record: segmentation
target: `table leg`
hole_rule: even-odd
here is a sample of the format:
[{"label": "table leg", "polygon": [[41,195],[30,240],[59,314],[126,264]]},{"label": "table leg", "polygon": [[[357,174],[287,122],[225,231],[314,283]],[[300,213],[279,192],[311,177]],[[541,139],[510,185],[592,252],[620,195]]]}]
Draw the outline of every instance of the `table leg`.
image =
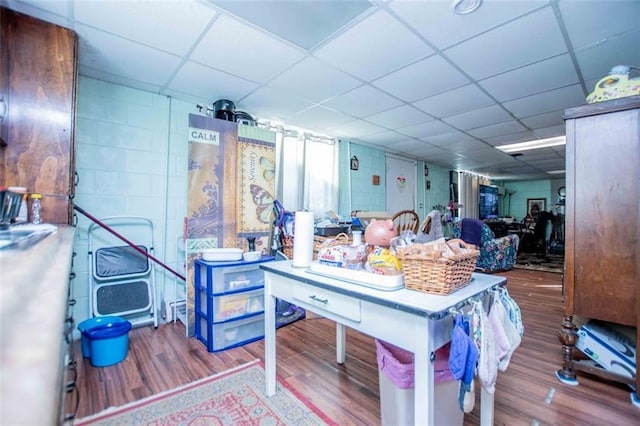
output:
[{"label": "table leg", "polygon": [[430,340],[434,334],[434,328],[432,322],[428,320],[427,331],[425,334],[419,333],[416,342],[416,349],[414,355],[414,413],[414,425],[435,425],[435,400],[434,396],[435,388],[434,381],[435,377],[434,370],[434,364],[431,360],[431,347]]},{"label": "table leg", "polygon": [[481,426],[493,426],[494,422],[494,394],[490,393],[485,390],[483,386],[479,386],[481,389],[481,403],[480,422]]},{"label": "table leg", "polygon": [[265,347],[265,374],[266,392],[267,396],[271,396],[275,394],[276,390],[276,328],[275,299],[272,295],[270,288],[271,287],[269,274],[265,274]]},{"label": "table leg", "polygon": [[339,323],[336,323],[336,360],[338,364],[344,364],[345,360],[346,352],[346,330],[345,326]]}]

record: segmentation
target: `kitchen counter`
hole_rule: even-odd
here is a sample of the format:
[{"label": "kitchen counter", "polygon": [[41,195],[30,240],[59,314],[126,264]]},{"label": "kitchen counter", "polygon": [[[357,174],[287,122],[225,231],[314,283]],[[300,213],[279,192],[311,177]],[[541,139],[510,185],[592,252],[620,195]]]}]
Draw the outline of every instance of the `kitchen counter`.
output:
[{"label": "kitchen counter", "polygon": [[67,313],[67,300],[75,227],[60,224],[57,231],[28,248],[17,250],[4,249],[0,251],[0,425],[55,425],[59,423],[64,355],[63,349],[64,337],[64,323]]}]

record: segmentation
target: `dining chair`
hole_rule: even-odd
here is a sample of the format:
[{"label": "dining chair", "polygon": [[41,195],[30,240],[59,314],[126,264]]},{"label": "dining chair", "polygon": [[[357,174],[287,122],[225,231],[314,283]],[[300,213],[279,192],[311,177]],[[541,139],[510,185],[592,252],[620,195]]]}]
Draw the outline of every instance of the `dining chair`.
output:
[{"label": "dining chair", "polygon": [[393,215],[392,218],[394,225],[395,225],[399,236],[403,231],[410,230],[415,234],[419,233],[418,232],[420,223],[420,219],[418,215],[415,211],[411,210],[401,210]]}]

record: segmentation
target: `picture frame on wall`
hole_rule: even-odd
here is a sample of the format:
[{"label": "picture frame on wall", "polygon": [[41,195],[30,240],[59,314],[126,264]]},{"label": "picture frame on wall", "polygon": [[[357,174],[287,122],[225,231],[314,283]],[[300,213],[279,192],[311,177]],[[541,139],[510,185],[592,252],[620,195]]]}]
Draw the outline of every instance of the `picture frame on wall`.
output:
[{"label": "picture frame on wall", "polygon": [[543,198],[528,198],[527,201],[527,208],[526,212],[529,213],[534,205],[538,205],[540,213],[541,212],[546,210],[546,200]]}]

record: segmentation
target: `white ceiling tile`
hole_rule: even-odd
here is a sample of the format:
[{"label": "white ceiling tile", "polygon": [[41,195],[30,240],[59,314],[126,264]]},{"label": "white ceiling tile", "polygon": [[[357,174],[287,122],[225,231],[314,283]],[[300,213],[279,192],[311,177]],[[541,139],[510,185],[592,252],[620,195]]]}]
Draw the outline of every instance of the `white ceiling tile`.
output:
[{"label": "white ceiling tile", "polygon": [[[84,77],[90,77],[107,82],[124,86],[130,86],[132,81],[130,76],[112,74],[108,72],[103,68],[91,68],[79,63],[79,74]],[[153,93],[159,93],[163,86],[159,84],[155,84],[144,82],[136,82],[136,88]]]},{"label": "white ceiling tile", "polygon": [[182,55],[189,51],[208,23],[216,14],[215,10],[198,1],[188,0],[179,2],[155,0],[156,1],[114,1],[110,2],[88,1],[74,1],[74,17],[76,21],[167,52]]},{"label": "white ceiling tile", "polygon": [[334,125],[339,125],[353,120],[353,118],[342,113],[320,106],[315,106],[296,114],[290,118],[296,122],[305,126],[311,129],[319,129],[328,127]]},{"label": "white ceiling tile", "polygon": [[513,159],[511,156],[497,149],[485,146],[481,148],[476,147],[472,147],[464,152],[461,152],[461,155],[467,158],[473,159],[478,161],[485,165],[500,164],[510,163]]},{"label": "white ceiling tile", "polygon": [[492,145],[495,146],[506,144],[521,142],[539,139],[536,134],[532,131],[524,131],[526,132],[521,132],[504,135],[497,136],[488,138],[483,138],[483,141]]},{"label": "white ceiling tile", "polygon": [[426,148],[435,149],[432,146],[421,141],[412,139],[408,139],[402,141],[394,142],[393,147],[397,151],[408,154],[412,154],[417,151],[422,150],[426,147]]},{"label": "white ceiling tile", "polygon": [[479,82],[479,83],[487,92],[498,100],[502,102],[533,94],[551,89],[578,83],[579,80],[569,54],[565,54],[560,56],[546,60],[508,72]]},{"label": "white ceiling tile", "polygon": [[534,129],[553,126],[554,125],[564,125],[564,121],[563,117],[564,113],[564,110],[557,110],[559,111],[554,111],[522,118],[520,120],[524,125],[530,127],[528,128]]},{"label": "white ceiling tile", "polygon": [[280,37],[308,50],[317,45],[338,30],[372,7],[371,1],[363,0],[335,1],[266,1],[208,0],[213,4]]},{"label": "white ceiling tile", "polygon": [[473,139],[467,139],[465,140],[457,140],[457,141],[439,145],[443,149],[447,151],[463,155],[471,151],[475,152],[482,149],[488,147],[481,142]]},{"label": "white ceiling tile", "polygon": [[547,4],[548,0],[534,1],[515,1],[509,2],[502,0],[485,0],[479,9],[470,14],[460,15],[453,12],[452,1],[415,1],[397,0],[390,3],[390,8],[438,48],[443,49],[464,40],[488,30],[495,26],[513,19],[518,16]]},{"label": "white ceiling tile", "polygon": [[377,145],[387,145],[395,143],[400,141],[404,141],[408,139],[405,135],[402,135],[398,133],[390,131],[370,136],[366,138],[367,141]]},{"label": "white ceiling tile", "polygon": [[193,62],[187,62],[176,75],[167,88],[180,92],[191,93],[202,93],[202,97],[208,99],[212,102],[217,99],[228,99],[234,101],[243,97],[256,88],[257,84],[212,69]]},{"label": "white ceiling tile", "polygon": [[445,51],[445,55],[475,79],[482,79],[557,55],[566,52],[567,48],[551,8],[546,7],[540,10],[527,15],[457,45]]},{"label": "white ceiling tile", "polygon": [[421,111],[408,105],[404,105],[399,107],[376,114],[367,117],[367,121],[389,128],[402,128],[416,124],[433,120],[434,119]]},{"label": "white ceiling tile", "polygon": [[313,104],[304,100],[286,95],[282,91],[266,87],[261,87],[247,96],[241,99],[238,104],[246,111],[250,113],[266,119],[287,118],[301,111],[313,106]]},{"label": "white ceiling tile", "polygon": [[400,68],[432,53],[432,49],[413,33],[390,16],[386,11],[380,10],[355,25],[314,52],[316,56],[358,77],[368,81]]},{"label": "white ceiling tile", "polygon": [[65,1],[49,1],[43,0],[24,2],[25,1],[7,0],[2,5],[7,7],[12,10],[67,28],[72,28],[72,22],[70,18],[71,5]]},{"label": "white ceiling tile", "polygon": [[321,102],[329,98],[334,97],[361,85],[359,81],[346,74],[320,62],[317,58],[310,57],[298,63],[270,82],[269,86],[281,90],[290,95],[310,100],[314,102]]},{"label": "white ceiling tile", "polygon": [[424,137],[420,139],[432,145],[441,146],[463,142],[470,141],[475,141],[475,139],[466,134],[459,132],[455,132],[453,133],[441,134],[429,137]]},{"label": "white ceiling tile", "polygon": [[[635,65],[640,64],[640,29],[622,36],[613,38],[596,45],[594,47],[582,50],[576,52],[576,58],[581,69],[585,80],[592,79],[599,79],[605,77],[609,72],[611,68],[617,65]],[[587,88],[593,90],[594,85]]]},{"label": "white ceiling tile", "polygon": [[431,163],[435,161],[444,157],[450,158],[454,155],[443,150],[439,147],[434,146],[423,142],[422,144],[414,149],[414,155],[418,155],[422,158]]},{"label": "white ceiling tile", "polygon": [[358,119],[339,126],[330,126],[328,129],[329,132],[334,133],[339,136],[346,136],[352,138],[357,138],[368,137],[366,136],[382,133],[388,131],[387,129],[368,122],[363,120]]},{"label": "white ceiling tile", "polygon": [[541,138],[548,138],[560,136],[564,136],[566,133],[566,125],[557,125],[555,126],[535,129],[535,133]]},{"label": "white ceiling tile", "polygon": [[364,117],[393,108],[402,104],[400,100],[392,97],[369,85],[363,85],[341,95],[335,97],[322,104],[337,110],[345,112],[358,117]]},{"label": "white ceiling tile", "polygon": [[444,118],[443,121],[458,129],[465,130],[481,127],[510,120],[512,118],[504,109],[497,105],[490,105],[492,106],[485,107],[455,115]]},{"label": "white ceiling tile", "polygon": [[410,102],[468,84],[469,80],[461,73],[439,56],[435,55],[430,57],[374,81],[372,84],[392,95]]},{"label": "white ceiling tile", "polygon": [[504,106],[509,110],[517,117],[525,117],[556,110],[560,107],[567,108],[582,105],[586,103],[584,94],[580,85],[574,85],[553,90],[543,93],[518,99],[504,103]]},{"label": "white ceiling tile", "polygon": [[[80,37],[79,50],[79,63],[89,68],[98,69],[110,74],[121,76],[126,76],[130,79],[162,86],[167,82],[181,62],[181,58],[171,54],[144,46],[140,44],[79,24],[76,29]],[[105,50],[115,49],[128,60],[119,60],[116,56],[100,54]]]},{"label": "white ceiling tile", "polygon": [[[227,16],[221,16],[208,31],[194,50],[190,58],[205,65],[257,82],[264,83],[304,57],[303,51],[293,47],[275,38]],[[228,35],[233,35],[233,42],[229,42]]]},{"label": "white ceiling tile", "polygon": [[455,132],[455,129],[440,121],[433,120],[428,122],[410,126],[402,128],[397,128],[396,131],[400,133],[404,134],[408,136],[422,139],[428,137],[440,134],[450,133]]},{"label": "white ceiling tile", "polygon": [[488,106],[494,101],[475,85],[471,84],[414,102],[414,106],[434,116],[440,118],[481,107]]},{"label": "white ceiling tile", "polygon": [[503,134],[507,134],[516,133],[522,131],[526,131],[527,129],[515,120],[511,120],[505,122],[477,128],[468,131],[468,133],[478,138],[482,138],[491,137]]},{"label": "white ceiling tile", "polygon": [[616,35],[633,30],[637,30],[640,23],[640,4],[637,0],[625,1],[566,1],[559,1],[559,8],[573,47],[578,49],[590,44],[599,42]]}]

